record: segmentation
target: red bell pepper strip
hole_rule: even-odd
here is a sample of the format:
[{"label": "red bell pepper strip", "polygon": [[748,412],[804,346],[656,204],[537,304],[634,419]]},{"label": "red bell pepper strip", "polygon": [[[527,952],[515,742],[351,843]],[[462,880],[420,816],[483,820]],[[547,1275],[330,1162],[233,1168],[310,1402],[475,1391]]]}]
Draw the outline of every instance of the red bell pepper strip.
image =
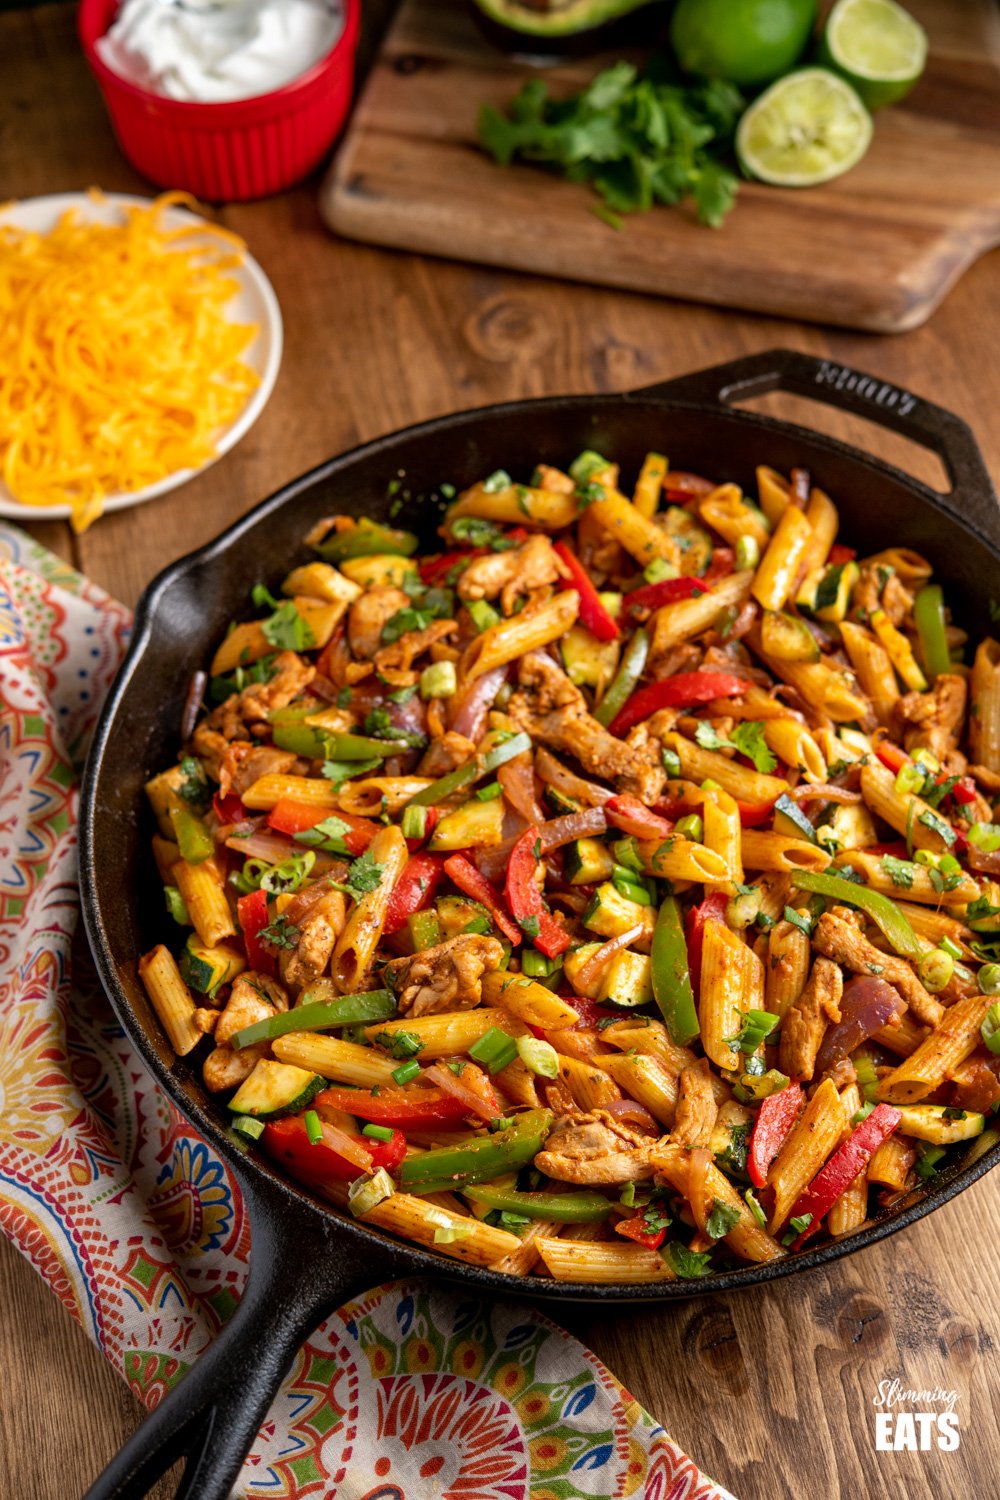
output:
[{"label": "red bell pepper strip", "polygon": [[430,906],[443,874],[444,857],[438,854],[419,853],[410,857],[389,898],[383,928],[384,935],[390,936],[399,931],[405,926],[409,916]]},{"label": "red bell pepper strip", "polygon": [[534,946],[546,956],[552,958],[565,951],[571,944],[571,937],[546,908],[535,877],[540,856],[541,836],[539,828],[533,824],[523,832],[513,847],[509,857],[505,886],[505,897],[509,910],[524,932],[527,923]]},{"label": "red bell pepper strip", "polygon": [[433,586],[446,577],[453,567],[466,565],[479,558],[489,555],[489,549],[481,547],[447,552],[438,556],[422,560],[419,565],[420,579],[425,586]]},{"label": "red bell pepper strip", "polygon": [[710,922],[724,922],[729,898],[724,892],[713,892],[698,905],[689,910],[685,923],[685,935],[688,953],[688,964],[692,989],[695,999],[699,998],[702,953],[705,926]]},{"label": "red bell pepper strip", "polygon": [[627,834],[646,839],[668,837],[673,831],[673,823],[648,808],[635,797],[629,794],[620,794],[611,797],[604,805],[605,816],[609,824]]},{"label": "red bell pepper strip", "polygon": [[666,1227],[651,1232],[646,1226],[646,1219],[642,1212],[629,1219],[618,1221],[614,1226],[615,1232],[634,1241],[646,1248],[655,1250],[660,1248],[666,1237]]},{"label": "red bell pepper strip", "polygon": [[242,931],[250,968],[273,978],[277,970],[276,959],[260,936],[261,932],[268,924],[267,893],[261,888],[239,898],[237,905],[238,920]]},{"label": "red bell pepper strip", "polygon": [[698,596],[710,591],[700,579],[687,576],[683,576],[676,579],[666,580],[634,590],[624,596],[623,607],[629,614],[639,609],[654,611],[668,604]]},{"label": "red bell pepper strip", "polygon": [[671,471],[664,476],[664,487],[669,492],[673,492],[683,501],[688,501],[695,497],[703,497],[711,493],[716,487],[713,482],[699,475],[684,471]]},{"label": "red bell pepper strip", "polygon": [[[313,1101],[319,1109],[325,1105],[377,1124],[416,1130],[432,1129],[459,1125],[470,1115],[469,1107],[460,1099],[445,1093],[442,1089],[426,1086],[398,1089],[381,1086],[377,1095],[365,1089],[335,1086],[324,1090]],[[366,1147],[370,1145],[366,1137]]]},{"label": "red bell pepper strip", "polygon": [[751,684],[744,678],[728,673],[709,671],[693,671],[679,673],[641,688],[630,697],[610,724],[609,731],[620,738],[636,724],[645,720],[660,709],[668,707],[684,707],[744,695]]},{"label": "red bell pepper strip", "polygon": [[[261,1143],[269,1154],[284,1164],[293,1176],[309,1186],[321,1186],[332,1181],[347,1182],[362,1175],[357,1165],[341,1156],[325,1138],[328,1127],[321,1121],[325,1139],[311,1143],[302,1117],[292,1115],[267,1124],[261,1137]],[[373,1171],[383,1167],[390,1172],[397,1170],[406,1153],[406,1139],[401,1131],[394,1130],[391,1140],[383,1142],[358,1135],[350,1137],[371,1154]]]},{"label": "red bell pepper strip", "polygon": [[751,804],[737,803],[740,818],[741,826],[746,827],[758,827],[772,817],[774,803]]},{"label": "red bell pepper strip", "polygon": [[954,785],[950,794],[956,803],[963,805],[968,805],[976,801],[977,794],[973,786],[968,778],[964,778]]},{"label": "red bell pepper strip", "polygon": [[224,796],[220,793],[216,793],[213,798],[213,810],[220,825],[234,824],[243,820],[247,815],[247,811],[238,795],[231,793]]},{"label": "red bell pepper strip", "polygon": [[892,771],[897,772],[905,765],[909,763],[910,758],[904,750],[887,739],[880,736],[873,741],[873,747],[879,760]]},{"label": "red bell pepper strip", "polygon": [[348,814],[287,798],[278,801],[268,815],[267,822],[270,827],[279,832],[292,835],[309,830],[327,818],[332,816],[349,825],[348,832],[344,834],[344,845],[352,856],[360,855],[368,847],[381,825],[359,815]]},{"label": "red bell pepper strip", "polygon": [[857,555],[856,549],[837,543],[832,546],[826,560],[830,566],[837,566],[855,560]]},{"label": "red bell pepper strip", "polygon": [[879,1103],[838,1148],[799,1196],[792,1208],[790,1218],[811,1215],[811,1222],[799,1234],[792,1246],[795,1251],[815,1232],[830,1209],[863,1170],[878,1147],[897,1129],[903,1118],[900,1110],[889,1104]]},{"label": "red bell pepper strip", "polygon": [[734,570],[734,549],[727,547],[715,547],[710,562],[705,572],[702,576],[702,582],[709,585],[724,577],[729,576]]},{"label": "red bell pepper strip", "polygon": [[765,1098],[759,1108],[750,1139],[747,1162],[748,1175],[755,1187],[762,1188],[766,1185],[767,1173],[793,1126],[804,1101],[803,1091],[799,1083],[791,1083],[783,1089]]},{"label": "red bell pepper strip", "polygon": [[486,909],[494,923],[512,945],[517,946],[522,942],[522,931],[504,908],[499,894],[491,883],[468,858],[461,854],[454,854],[444,861],[444,869],[449,879],[465,895],[478,902]]},{"label": "red bell pepper strip", "polygon": [[579,620],[600,642],[609,642],[619,638],[618,626],[602,602],[594,585],[579,560],[563,542],[554,543],[554,549],[570,574],[569,587],[579,594]]}]

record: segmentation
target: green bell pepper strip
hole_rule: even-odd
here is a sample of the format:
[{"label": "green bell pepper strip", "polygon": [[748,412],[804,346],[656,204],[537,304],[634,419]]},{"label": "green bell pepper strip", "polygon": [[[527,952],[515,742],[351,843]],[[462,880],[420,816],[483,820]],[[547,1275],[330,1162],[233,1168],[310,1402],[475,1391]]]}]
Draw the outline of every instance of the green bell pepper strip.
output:
[{"label": "green bell pepper strip", "polygon": [[795,870],[791,876],[792,884],[800,889],[812,892],[858,908],[866,913],[877,925],[895,952],[909,958],[920,958],[923,951],[919,939],[907,919],[890,898],[844,878],[832,874]]},{"label": "green bell pepper strip", "polygon": [[331,732],[320,727],[302,723],[278,723],[273,726],[273,742],[279,748],[313,759],[345,761],[361,761],[373,758],[384,759],[407,748],[405,742],[377,739],[345,732]]},{"label": "green bell pepper strip", "polygon": [[399,1181],[403,1190],[418,1193],[436,1192],[462,1188],[465,1184],[489,1181],[501,1174],[530,1164],[542,1146],[554,1118],[548,1109],[529,1110],[515,1117],[511,1126],[492,1135],[476,1137],[462,1144],[431,1149],[405,1159],[399,1168]]},{"label": "green bell pepper strip", "polygon": [[917,628],[923,663],[928,675],[932,680],[938,675],[952,671],[950,652],[947,640],[943,593],[940,585],[928,585],[919,591],[914,602],[914,618]]},{"label": "green bell pepper strip", "polygon": [[632,694],[642,675],[650,646],[650,638],[646,630],[640,629],[633,636],[625,650],[617,672],[593,715],[605,728],[609,725]]},{"label": "green bell pepper strip", "polygon": [[319,1031],[361,1023],[370,1024],[395,1017],[397,1010],[396,1002],[390,991],[385,989],[343,996],[334,1001],[305,1004],[245,1027],[233,1034],[230,1045],[237,1050],[290,1033],[304,1031]]},{"label": "green bell pepper strip", "polygon": [[418,538],[412,533],[383,526],[377,523],[365,522],[353,528],[331,534],[314,548],[325,560],[334,563],[353,558],[384,554],[412,556],[419,546]]},{"label": "green bell pepper strip", "polygon": [[526,733],[520,732],[492,747],[484,753],[477,755],[423,789],[410,799],[406,806],[434,806],[453,793],[488,774],[515,757],[532,749],[531,739]]},{"label": "green bell pepper strip", "polygon": [[515,1189],[482,1185],[463,1189],[464,1195],[472,1201],[495,1209],[522,1214],[529,1218],[539,1219],[562,1223],[576,1223],[597,1222],[609,1217],[615,1205],[601,1193],[591,1191],[554,1193],[540,1192],[522,1192]]},{"label": "green bell pepper strip", "polygon": [[691,983],[687,945],[677,900],[669,895],[661,905],[651,944],[651,967],[653,994],[674,1044],[684,1046],[700,1035],[700,1029]]},{"label": "green bell pepper strip", "polygon": [[200,863],[212,856],[215,849],[214,841],[203,820],[186,806],[175,806],[170,809],[170,818],[181,857],[186,862],[192,864]]}]

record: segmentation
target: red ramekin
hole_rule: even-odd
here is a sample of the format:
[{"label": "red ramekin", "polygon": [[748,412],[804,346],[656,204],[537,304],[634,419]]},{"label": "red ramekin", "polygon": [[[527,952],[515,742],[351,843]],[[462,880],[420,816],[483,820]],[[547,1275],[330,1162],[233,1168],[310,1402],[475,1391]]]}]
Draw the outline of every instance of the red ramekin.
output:
[{"label": "red ramekin", "polygon": [[360,15],[360,0],[343,0],[346,26],[333,48],[307,71],[274,92],[230,102],[204,103],[174,100],[151,93],[115,73],[98,56],[95,43],[110,29],[120,0],[81,0],[78,19],[79,35],[87,62],[102,92],[117,140],[125,156],[140,173],[164,188],[183,189],[210,201],[239,201],[268,196],[291,186],[318,165],[343,126],[351,101]]}]

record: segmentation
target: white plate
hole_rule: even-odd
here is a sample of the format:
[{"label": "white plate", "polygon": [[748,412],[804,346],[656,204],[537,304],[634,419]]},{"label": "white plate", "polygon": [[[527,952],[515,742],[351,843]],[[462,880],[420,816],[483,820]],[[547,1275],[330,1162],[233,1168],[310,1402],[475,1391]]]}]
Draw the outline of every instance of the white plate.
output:
[{"label": "white plate", "polygon": [[[281,361],[283,334],[281,313],[275,292],[259,264],[248,255],[233,273],[241,286],[225,309],[232,322],[257,324],[258,332],[242,356],[261,378],[239,418],[221,430],[216,441],[216,455],[198,468],[178,470],[155,483],[136,490],[108,495],[103,501],[103,512],[117,511],[156,498],[193,478],[240,441],[260,414],[271,394]],[[43,233],[49,232],[67,209],[75,208],[89,220],[118,223],[122,206],[150,206],[153,200],[136,196],[111,194],[99,203],[82,193],[64,193],[15,202],[0,211],[0,223]],[[0,516],[17,520],[66,519],[72,514],[70,505],[33,506],[18,502],[0,479]],[[163,222],[172,227],[206,221],[182,208],[169,208]]]}]

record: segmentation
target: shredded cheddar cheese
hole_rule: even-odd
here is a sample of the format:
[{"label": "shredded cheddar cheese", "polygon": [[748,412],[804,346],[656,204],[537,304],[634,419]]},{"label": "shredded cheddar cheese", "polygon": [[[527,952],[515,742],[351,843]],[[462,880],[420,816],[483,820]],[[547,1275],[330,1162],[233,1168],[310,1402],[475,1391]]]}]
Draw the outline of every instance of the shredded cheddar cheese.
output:
[{"label": "shredded cheddar cheese", "polygon": [[99,516],[106,495],[140,489],[182,469],[196,469],[214,456],[218,432],[239,416],[259,377],[241,357],[258,329],[229,321],[225,308],[240,284],[231,274],[246,250],[239,238],[210,224],[165,228],[163,211],[173,204],[195,205],[185,194],[167,193],[146,208],[128,206],[120,223],[87,222],[70,210],[48,235],[0,225],[0,474],[14,499],[27,506],[71,505],[74,530],[83,531]]}]

